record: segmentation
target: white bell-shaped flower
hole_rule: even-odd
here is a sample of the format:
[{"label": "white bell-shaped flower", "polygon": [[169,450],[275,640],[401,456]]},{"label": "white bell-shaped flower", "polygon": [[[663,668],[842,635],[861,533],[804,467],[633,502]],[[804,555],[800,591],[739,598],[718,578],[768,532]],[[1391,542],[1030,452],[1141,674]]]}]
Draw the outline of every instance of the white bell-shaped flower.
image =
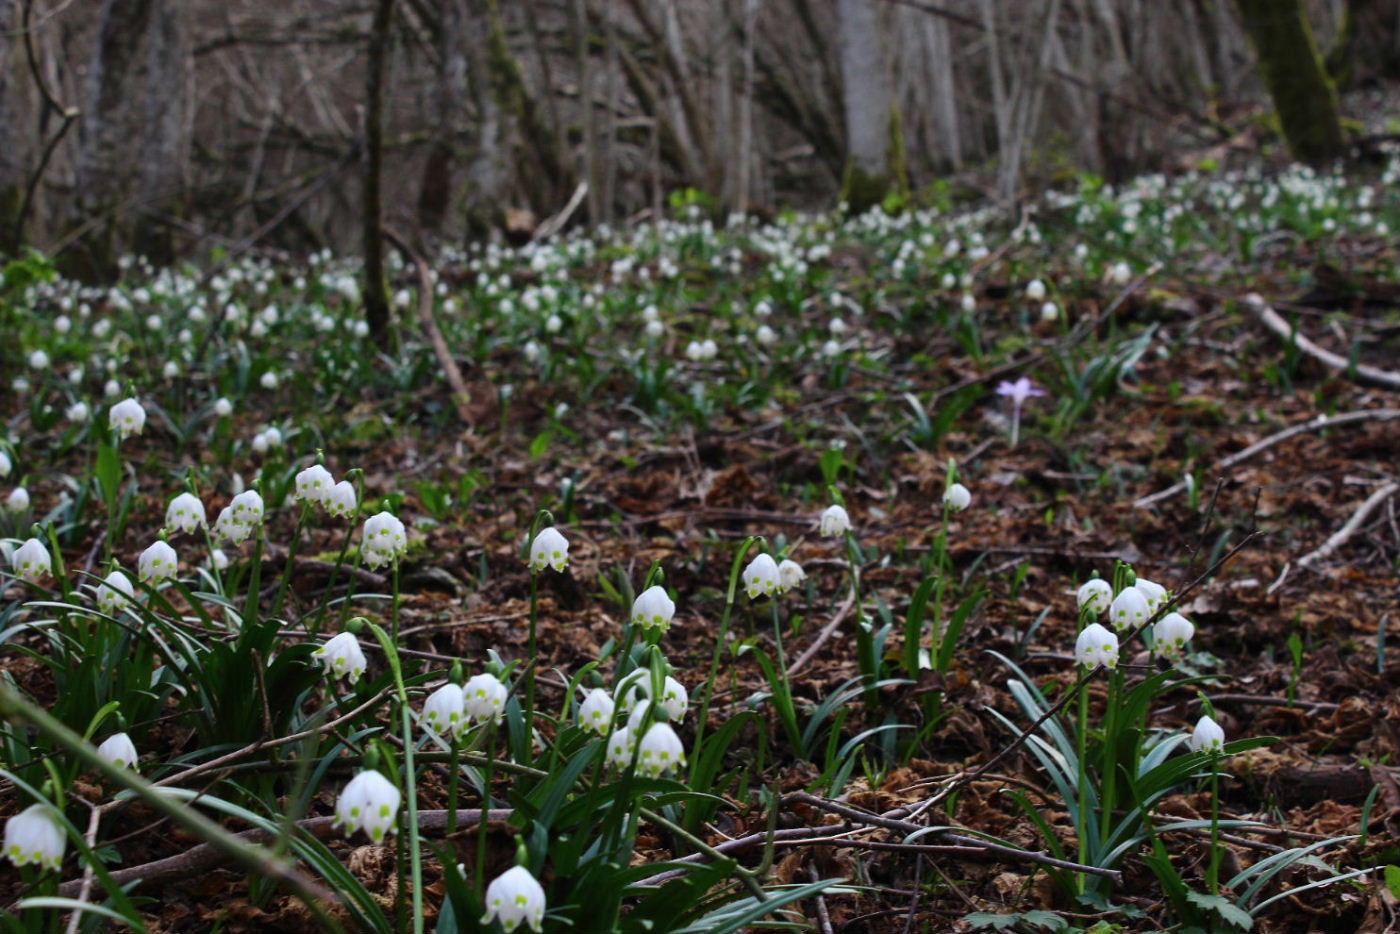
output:
[{"label": "white bell-shaped flower", "polygon": [[1039,279],[1033,279],[1027,285],[1025,289],[1025,296],[1029,301],[1036,302],[1044,300],[1047,294],[1047,290],[1045,284]]},{"label": "white bell-shaped flower", "polygon": [[545,894],[540,884],[525,867],[516,866],[499,875],[488,885],[485,898],[486,912],[481,919],[482,924],[498,919],[506,932],[512,932],[523,922],[535,932],[540,932],[546,908]]},{"label": "white bell-shaped flower", "polygon": [[367,770],[359,773],[347,784],[337,802],[335,825],[351,836],[358,829],[362,829],[375,842],[381,842],[387,834],[393,831],[395,818],[401,799],[400,790],[377,770]]},{"label": "white bell-shaped flower", "polygon": [[96,589],[95,600],[98,608],[103,614],[111,615],[127,607],[134,596],[134,587],[129,577],[121,569],[113,569]]},{"label": "white bell-shaped flower", "polygon": [[29,493],[25,487],[21,486],[13,489],[6,499],[6,506],[9,511],[18,513],[28,509],[31,501]]},{"label": "white bell-shaped flower", "polygon": [[1138,626],[1145,622],[1151,614],[1147,599],[1141,590],[1134,587],[1127,587],[1114,598],[1110,606],[1110,619],[1115,629],[1121,632]]},{"label": "white bell-shaped flower", "polygon": [[648,588],[634,600],[631,619],[633,623],[647,629],[665,630],[671,623],[676,607],[664,588],[657,585]]},{"label": "white bell-shaped flower", "polygon": [[221,510],[211,530],[214,537],[218,539],[225,539],[234,544],[239,544],[248,539],[253,534],[254,524],[240,521],[231,505]]},{"label": "white bell-shaped flower", "polygon": [[580,727],[602,735],[607,733],[615,712],[615,703],[607,691],[601,688],[594,688],[587,695],[579,707],[577,721]]},{"label": "white bell-shaped flower", "polygon": [[640,741],[638,753],[638,770],[641,774],[653,777],[658,777],[675,768],[683,767],[686,763],[684,748],[678,736],[669,724],[662,722],[652,724]]},{"label": "white bell-shaped flower", "polygon": [[295,497],[298,501],[325,506],[335,483],[333,476],[325,467],[319,464],[314,464],[297,473],[295,480]]},{"label": "white bell-shaped flower", "polygon": [[114,734],[104,741],[96,750],[98,755],[107,761],[121,767],[127,767],[137,770],[138,755],[133,743],[127,733],[122,732]]},{"label": "white bell-shaped flower", "polygon": [[1222,727],[1208,715],[1203,715],[1198,721],[1189,740],[1189,748],[1193,751],[1201,751],[1213,754],[1218,754],[1222,752],[1225,741],[1225,735]]},{"label": "white bell-shaped flower", "polygon": [[1111,668],[1116,666],[1119,653],[1119,641],[1117,635],[1098,623],[1091,623],[1082,630],[1076,640],[1075,655],[1078,664],[1088,667],[1100,665]]},{"label": "white bell-shaped flower", "polygon": [[43,803],[32,805],[9,819],[5,825],[4,844],[5,854],[16,867],[34,863],[45,869],[59,869],[63,859],[66,842],[64,829],[54,815],[52,805]]},{"label": "white bell-shaped flower", "polygon": [[800,564],[791,559],[785,559],[778,564],[779,585],[778,589],[780,593],[788,591],[800,585],[806,578],[806,573]]},{"label": "white bell-shaped flower", "polygon": [[0,449],[0,477],[7,477],[12,472],[13,464],[8,454]]},{"label": "white bell-shaped flower", "polygon": [[79,400],[68,406],[65,410],[65,418],[68,422],[76,425],[86,423],[90,414],[90,410],[88,405],[85,401]]},{"label": "white bell-shaped flower", "polygon": [[207,520],[206,510],[201,500],[191,492],[184,492],[172,499],[167,508],[165,522],[167,528],[189,533],[205,525]]},{"label": "white bell-shaped flower", "polygon": [[944,504],[953,511],[961,511],[967,508],[971,502],[971,493],[962,483],[952,483],[945,491],[943,498]]},{"label": "white bell-shaped flower", "polygon": [[424,727],[442,735],[448,735],[461,726],[465,720],[463,687],[449,682],[433,692],[424,703],[421,721]]},{"label": "white bell-shaped flower", "polygon": [[350,632],[342,632],[329,640],[312,653],[313,657],[321,662],[333,679],[337,677],[348,677],[350,683],[356,682],[366,669],[366,659],[355,635]]},{"label": "white bell-shaped flower", "polygon": [[174,549],[167,542],[158,540],[143,551],[138,562],[138,572],[140,580],[154,585],[164,580],[174,577],[178,570],[178,557]]},{"label": "white bell-shaped flower", "polygon": [[249,489],[233,497],[230,503],[229,507],[237,521],[254,526],[262,522],[265,512],[265,506],[263,498],[257,490]]},{"label": "white bell-shaped flower", "polygon": [[474,676],[463,687],[465,716],[472,722],[498,721],[504,712],[504,705],[508,695],[507,687],[493,674],[485,673]]},{"label": "white bell-shaped flower", "polygon": [[1146,598],[1149,614],[1155,613],[1163,603],[1167,602],[1168,596],[1166,588],[1152,581],[1137,577],[1134,586]]},{"label": "white bell-shaped flower", "polygon": [[556,572],[561,572],[567,567],[569,542],[555,527],[551,526],[540,530],[531,544],[530,550],[529,565],[533,572],[542,572],[546,566],[552,567]]},{"label": "white bell-shaped flower", "polygon": [[214,402],[213,407],[214,413],[220,417],[226,417],[232,414],[233,410],[233,404],[227,397],[220,397]]},{"label": "white bell-shaped flower", "polygon": [[771,596],[777,592],[780,582],[779,566],[769,554],[761,553],[748,564],[742,575],[747,595],[753,600],[761,596]]},{"label": "white bell-shaped flower", "polygon": [[373,569],[391,563],[407,553],[406,529],[402,521],[387,511],[383,511],[367,519],[364,526],[362,552],[365,563]]},{"label": "white bell-shaped flower", "polygon": [[331,489],[325,501],[325,508],[331,516],[339,518],[347,518],[354,513],[358,504],[355,486],[348,480],[341,480]]},{"label": "white bell-shaped flower", "polygon": [[139,402],[134,398],[127,398],[111,406],[109,410],[109,424],[112,431],[117,435],[119,440],[123,440],[132,435],[142,433],[146,419],[146,412]]},{"label": "white bell-shaped flower", "polygon": [[[659,707],[665,711],[669,720],[677,722],[683,719],[688,707],[688,693],[686,688],[673,677],[667,676],[664,680],[661,697],[658,703]],[[643,693],[650,699],[651,687],[650,677],[640,682],[640,687]]]},{"label": "white bell-shaped flower", "polygon": [[1081,612],[1087,607],[1095,618],[1108,609],[1113,599],[1112,588],[1108,582],[1100,578],[1094,578],[1082,584],[1077,593],[1077,604]]},{"label": "white bell-shaped flower", "polygon": [[1194,633],[1194,626],[1185,616],[1172,611],[1154,624],[1153,631],[1154,649],[1160,654],[1176,654],[1182,652]]},{"label": "white bell-shaped flower", "polygon": [[819,525],[820,535],[827,537],[836,537],[841,536],[851,530],[851,524],[847,510],[839,504],[831,504],[821,515]]},{"label": "white bell-shaped flower", "polygon": [[10,560],[15,574],[20,578],[31,583],[37,583],[44,577],[52,574],[52,558],[46,546],[37,538],[30,538],[11,553]]},{"label": "white bell-shaped flower", "polygon": [[606,759],[607,765],[620,770],[630,765],[634,748],[634,743],[631,732],[627,726],[615,729],[609,738]]}]

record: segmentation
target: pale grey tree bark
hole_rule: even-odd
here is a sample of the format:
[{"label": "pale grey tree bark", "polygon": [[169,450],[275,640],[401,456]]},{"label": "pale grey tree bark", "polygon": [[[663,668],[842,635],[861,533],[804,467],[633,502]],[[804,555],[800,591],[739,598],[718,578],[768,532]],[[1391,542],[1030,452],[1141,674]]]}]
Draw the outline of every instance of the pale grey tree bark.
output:
[{"label": "pale grey tree bark", "polygon": [[847,160],[843,194],[853,212],[860,212],[882,200],[891,186],[891,135],[894,101],[875,0],[838,0],[839,38]]},{"label": "pale grey tree bark", "polygon": [[3,37],[16,33],[19,20],[17,0],[0,0],[0,253],[14,253],[20,245],[12,239],[25,184],[23,168],[23,153],[21,129],[17,122],[17,113],[12,100],[18,85],[17,74],[23,55],[17,39]]}]

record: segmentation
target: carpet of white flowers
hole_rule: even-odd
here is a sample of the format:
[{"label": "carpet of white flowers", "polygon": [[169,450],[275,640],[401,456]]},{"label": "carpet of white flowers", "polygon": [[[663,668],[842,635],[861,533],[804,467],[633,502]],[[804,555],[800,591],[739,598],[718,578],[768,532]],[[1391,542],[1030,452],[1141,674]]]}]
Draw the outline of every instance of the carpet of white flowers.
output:
[{"label": "carpet of white flowers", "polygon": [[[65,281],[43,256],[13,259],[0,282],[0,416],[0,815],[5,819],[0,931],[736,931],[777,924],[826,931],[1382,930],[1400,897],[1397,654],[1386,628],[1400,622],[1396,368],[1400,355],[1400,156],[1379,167],[1147,177],[1117,189],[1087,177],[1014,213],[945,203],[889,214],[710,219],[678,199],[673,219],[524,246],[442,250],[425,273],[395,257],[391,334],[369,334],[353,259],[217,254],[200,266],[158,270],[133,257],[114,287]],[[420,319],[433,317],[467,390],[455,395]]]}]

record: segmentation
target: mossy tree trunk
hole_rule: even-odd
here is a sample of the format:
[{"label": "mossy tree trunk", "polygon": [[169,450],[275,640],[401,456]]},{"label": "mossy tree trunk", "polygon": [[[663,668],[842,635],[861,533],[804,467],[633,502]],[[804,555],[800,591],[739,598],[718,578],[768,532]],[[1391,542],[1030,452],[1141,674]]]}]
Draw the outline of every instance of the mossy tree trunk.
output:
[{"label": "mossy tree trunk", "polygon": [[1335,90],[1328,77],[1313,33],[1305,17],[1302,0],[1236,0],[1247,33],[1256,52],[1260,71],[1272,98],[1289,151],[1296,160],[1312,163],[1324,162],[1343,154],[1344,144]]},{"label": "mossy tree trunk", "polygon": [[369,43],[367,73],[367,96],[365,138],[366,169],[364,179],[363,233],[365,314],[372,339],[379,344],[389,335],[389,306],[385,279],[382,222],[381,180],[383,147],[383,110],[385,61],[395,0],[378,0]]},{"label": "mossy tree trunk", "polygon": [[876,10],[876,0],[838,0],[840,51],[846,138],[846,162],[841,196],[853,213],[860,213],[881,202],[897,182],[895,167],[904,161],[897,151],[902,144],[895,115],[895,101]]}]

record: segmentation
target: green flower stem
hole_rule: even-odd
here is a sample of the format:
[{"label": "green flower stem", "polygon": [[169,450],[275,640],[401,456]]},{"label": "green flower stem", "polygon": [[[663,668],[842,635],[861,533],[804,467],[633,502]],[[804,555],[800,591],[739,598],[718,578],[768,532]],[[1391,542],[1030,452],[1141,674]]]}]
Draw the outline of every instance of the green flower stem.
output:
[{"label": "green flower stem", "polygon": [[726,595],[726,600],[697,719],[696,734],[691,758],[693,775],[701,759],[702,743],[707,725],[709,709],[718,675],[721,656],[726,646],[732,612],[744,559],[752,546],[762,540],[760,536],[748,536],[738,549],[732,563]]},{"label": "green flower stem", "polygon": [[255,875],[267,878],[296,894],[318,920],[329,930],[342,931],[341,925],[325,911],[324,905],[333,903],[335,896],[305,877],[293,867],[264,847],[248,843],[192,808],[162,793],[133,770],[115,765],[98,755],[95,748],[46,711],[27,701],[12,687],[0,680],[0,718],[22,726],[32,726],[60,746],[85,769],[97,772],[105,779],[127,790],[157,812],[204,840]]},{"label": "green flower stem", "polygon": [[848,530],[845,535],[848,565],[853,602],[857,646],[858,664],[867,689],[866,698],[868,702],[873,701],[875,696],[872,688],[878,677],[878,660],[875,656],[875,645],[869,622],[864,611],[860,585],[860,571],[859,548],[853,533]]},{"label": "green flower stem", "polygon": [[524,731],[527,750],[532,749],[534,740],[536,654],[537,648],[538,592],[540,571],[532,571],[530,581],[530,602],[527,647],[524,676],[525,688]]},{"label": "green flower stem", "polygon": [[[355,477],[356,485],[356,504],[340,551],[331,573],[330,579],[317,611],[315,621],[308,631],[314,636],[318,633],[339,575],[340,570],[346,559],[356,527],[362,514],[363,490],[363,473]],[[363,551],[357,553],[355,569],[359,569]],[[343,605],[348,608],[350,601],[350,594],[348,591]]]},{"label": "green flower stem", "polygon": [[[1078,716],[1076,742],[1077,748],[1078,823],[1077,832],[1078,843],[1077,854],[1079,863],[1087,865],[1089,845],[1089,835],[1088,812],[1085,805],[1088,799],[1089,782],[1087,764],[1087,756],[1089,720],[1089,691],[1081,689],[1078,693]],[[1085,874],[1081,873],[1077,875],[1079,892],[1083,893],[1089,880]]]},{"label": "green flower stem", "polygon": [[950,569],[947,557],[947,527],[950,508],[945,502],[942,510],[939,533],[934,542],[933,552],[935,580],[934,596],[931,619],[932,632],[930,661],[933,668],[937,669],[942,648],[943,630],[942,610],[947,576]]},{"label": "green flower stem", "polygon": [[[396,647],[397,643],[377,624],[366,621],[385,653],[394,681],[400,708],[400,724],[404,757],[404,788],[406,804],[405,833],[407,837],[411,869],[414,934],[423,934],[424,927],[421,854],[416,789],[415,745],[413,739],[410,704]],[[395,603],[397,606],[397,561],[395,561]],[[394,613],[395,629],[397,629],[397,612]]]},{"label": "green flower stem", "polygon": [[1211,850],[1207,867],[1207,885],[1209,893],[1213,896],[1219,895],[1219,884],[1218,879],[1221,853],[1219,817],[1219,756],[1211,754]]},{"label": "green flower stem", "polygon": [[1105,848],[1113,828],[1113,814],[1116,802],[1117,754],[1118,740],[1122,727],[1120,712],[1120,699],[1123,693],[1123,672],[1115,666],[1110,673],[1109,684],[1105,711],[1101,779],[1103,783],[1101,806],[1100,839]]},{"label": "green flower stem", "polygon": [[460,752],[460,739],[458,730],[454,728],[450,741],[450,767],[448,797],[448,814],[447,833],[450,838],[456,831],[460,766],[459,760]]},{"label": "green flower stem", "polygon": [[[697,850],[717,862],[727,859],[724,855],[679,825],[671,821],[656,811],[644,807],[639,809],[639,816],[662,827],[688,843]],[[733,868],[745,886],[760,902],[768,900],[756,873],[736,863]]]},{"label": "green flower stem", "polygon": [[311,511],[311,504],[303,502],[297,525],[290,542],[288,554],[284,567],[282,576],[270,615],[276,618],[280,613],[294,566],[302,535]]},{"label": "green flower stem", "polygon": [[482,771],[482,799],[480,821],[477,836],[475,879],[479,897],[484,905],[487,884],[485,878],[486,846],[488,834],[488,822],[491,800],[491,788],[494,760],[495,720],[487,720],[484,727],[485,735],[485,759]]}]

